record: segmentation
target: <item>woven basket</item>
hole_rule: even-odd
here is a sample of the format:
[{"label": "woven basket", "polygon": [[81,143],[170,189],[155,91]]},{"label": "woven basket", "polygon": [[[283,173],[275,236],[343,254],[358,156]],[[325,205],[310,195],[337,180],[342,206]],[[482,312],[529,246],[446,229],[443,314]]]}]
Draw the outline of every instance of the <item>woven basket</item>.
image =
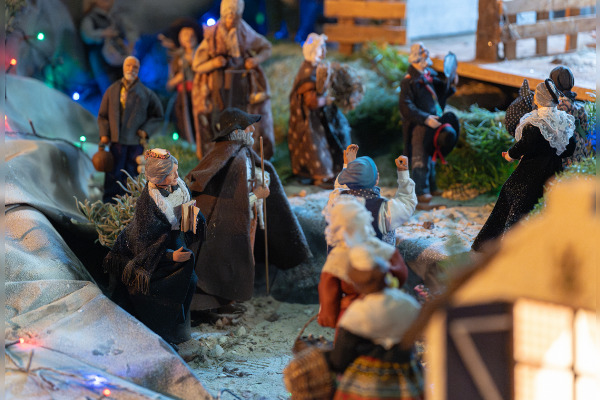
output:
[{"label": "woven basket", "polygon": [[334,389],[333,379],[322,351],[313,346],[309,346],[297,354],[283,371],[284,382],[287,389],[290,392],[292,400],[329,400],[333,397]]}]

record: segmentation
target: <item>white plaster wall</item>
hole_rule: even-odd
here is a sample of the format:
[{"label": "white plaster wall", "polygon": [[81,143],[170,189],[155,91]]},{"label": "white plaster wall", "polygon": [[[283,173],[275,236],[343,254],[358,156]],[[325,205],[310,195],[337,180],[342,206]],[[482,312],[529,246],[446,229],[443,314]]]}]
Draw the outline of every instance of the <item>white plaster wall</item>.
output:
[{"label": "white plaster wall", "polygon": [[478,15],[478,0],[407,0],[407,37],[409,41],[416,39],[441,36],[463,34],[476,32]]}]

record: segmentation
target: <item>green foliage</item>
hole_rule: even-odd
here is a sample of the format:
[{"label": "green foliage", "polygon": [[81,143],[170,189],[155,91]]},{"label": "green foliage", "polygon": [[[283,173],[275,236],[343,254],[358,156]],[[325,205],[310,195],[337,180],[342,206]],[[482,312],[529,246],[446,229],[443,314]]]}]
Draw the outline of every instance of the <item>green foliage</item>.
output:
[{"label": "green foliage", "polygon": [[468,113],[464,112],[456,112],[461,122],[461,134],[456,147],[446,158],[448,164],[437,163],[437,182],[440,188],[445,189],[456,185],[469,187],[477,190],[481,193],[499,189],[516,167],[516,163],[508,163],[501,157],[501,153],[509,148],[515,140],[508,133],[503,125],[504,112],[492,112],[479,108],[475,105],[470,108]]},{"label": "green foliage", "polygon": [[86,199],[83,203],[76,199],[76,205],[78,209],[95,228],[99,236],[98,241],[105,247],[112,248],[118,236],[132,219],[135,209],[136,202],[146,184],[146,180],[143,174],[138,175],[135,179],[128,174],[126,191],[126,195],[120,195],[116,197],[117,201],[115,204],[111,203],[104,203],[99,200],[93,203]]},{"label": "green foliage", "polygon": [[407,55],[400,54],[395,46],[384,44],[382,45],[372,42],[367,45],[366,55],[373,64],[379,75],[387,82],[387,86],[393,90],[399,88],[400,82],[404,77],[410,65]]},{"label": "green foliage", "polygon": [[538,202],[534,208],[530,213],[529,216],[535,215],[544,210],[546,199],[546,195],[556,184],[576,177],[581,178],[588,178],[596,176],[597,167],[595,155],[591,155],[566,167],[563,171],[557,174],[555,178],[549,181],[546,186],[544,196],[538,200]]},{"label": "green foliage", "polygon": [[289,96],[297,73],[304,59],[302,55],[301,48],[296,44],[278,44],[274,49],[272,57],[263,64],[264,69],[270,84],[271,100],[274,134],[276,143],[280,143],[284,142],[287,136],[289,116]]},{"label": "green foliage", "polygon": [[[587,147],[590,154],[596,151],[596,146],[597,134],[596,130],[597,114],[597,107],[596,100],[592,102],[586,102],[584,106],[587,115],[588,121],[588,131],[586,132],[586,136],[588,141],[588,145]],[[593,95],[594,99],[596,97],[594,93]]]},{"label": "green foliage", "polygon": [[193,145],[184,140],[173,140],[171,136],[163,135],[157,135],[150,138],[147,146],[149,149],[156,148],[163,148],[168,150],[178,161],[178,172],[181,177],[185,177],[191,170],[197,166],[198,160],[196,153],[195,145]]},{"label": "green foliage", "polygon": [[275,149],[275,153],[273,157],[270,161],[274,166],[281,181],[284,185],[293,176],[293,172],[291,166],[289,154],[289,149],[286,140],[285,142],[276,144]]},{"label": "green foliage", "polygon": [[346,115],[349,123],[352,127],[353,139],[361,148],[360,152],[364,155],[376,156],[388,152],[393,148],[399,153],[402,148],[401,121],[401,117],[399,112],[397,95],[392,91],[383,87],[378,86],[367,89],[365,95],[361,103],[353,110]]}]

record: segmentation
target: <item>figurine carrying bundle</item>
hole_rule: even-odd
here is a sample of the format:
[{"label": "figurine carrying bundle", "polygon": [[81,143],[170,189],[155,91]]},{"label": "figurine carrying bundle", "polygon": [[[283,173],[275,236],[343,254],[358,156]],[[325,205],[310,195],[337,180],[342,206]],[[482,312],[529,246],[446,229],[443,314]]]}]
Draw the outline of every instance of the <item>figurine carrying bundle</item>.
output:
[{"label": "figurine carrying bundle", "polygon": [[364,94],[364,88],[356,71],[348,65],[341,64],[337,62],[322,62],[317,67],[317,93],[320,95],[328,95],[334,99],[332,103],[345,112],[352,110],[361,102]]},{"label": "figurine carrying bundle", "polygon": [[311,33],[302,47],[305,60],[297,74],[290,97],[290,112],[288,142],[293,173],[300,178],[310,179],[314,185],[332,185],[335,176],[342,168],[341,160],[344,149],[350,144],[350,125],[340,109],[348,111],[356,107],[362,98],[363,88],[357,76],[350,67],[323,61],[326,54],[326,36]]}]

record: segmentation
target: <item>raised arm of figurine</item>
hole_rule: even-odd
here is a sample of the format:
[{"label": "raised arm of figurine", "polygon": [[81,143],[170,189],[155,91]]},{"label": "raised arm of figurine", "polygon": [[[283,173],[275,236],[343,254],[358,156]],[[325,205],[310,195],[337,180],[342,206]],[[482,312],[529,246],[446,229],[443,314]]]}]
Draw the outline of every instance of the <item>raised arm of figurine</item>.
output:
[{"label": "raised arm of figurine", "polygon": [[[357,153],[359,149],[359,146],[355,144],[351,144],[343,151],[343,168],[346,168],[347,164],[355,160],[357,156]],[[334,183],[334,191],[330,195],[330,202],[333,202],[333,199],[339,195],[340,190],[347,189],[347,186],[340,184],[338,180],[339,174]]]},{"label": "raised arm of figurine", "polygon": [[408,164],[408,158],[405,156],[399,156],[395,161],[397,169],[398,181],[397,179],[398,187],[395,196],[383,204],[379,211],[378,218],[378,226],[383,234],[393,231],[409,219],[414,213],[417,203],[417,199],[415,191],[415,182],[409,177]]},{"label": "raised arm of figurine", "polygon": [[359,146],[355,144],[351,144],[344,150],[343,155],[344,166],[356,159]]}]

